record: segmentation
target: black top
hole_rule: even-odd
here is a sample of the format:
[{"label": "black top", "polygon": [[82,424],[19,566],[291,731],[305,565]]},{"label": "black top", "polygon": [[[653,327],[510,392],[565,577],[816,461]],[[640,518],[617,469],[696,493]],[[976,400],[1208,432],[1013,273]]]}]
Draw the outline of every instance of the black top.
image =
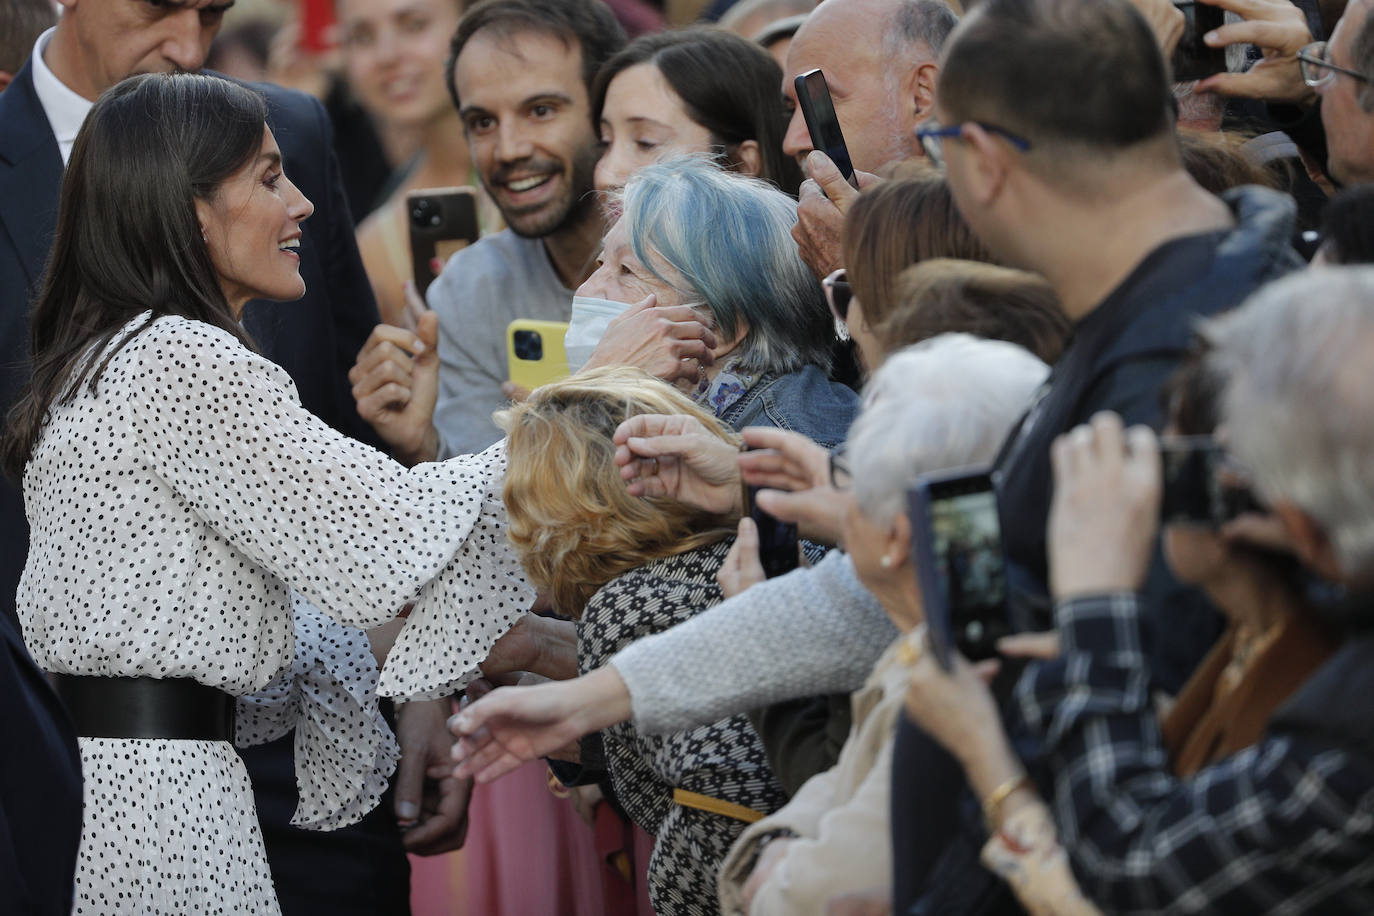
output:
[{"label": "black top", "polygon": [[[1289,245],[1293,215],[1292,203],[1272,192],[1246,187],[1227,196],[1238,221],[1234,229],[1173,239],[1153,251],[1092,311],[1078,322],[1072,339],[1037,398],[998,458],[995,477],[1014,608],[1044,628],[1050,621],[1045,537],[1052,492],[1051,445],[1055,438],[1103,411],[1114,411],[1127,423],[1161,427],[1165,418],[1160,389],[1190,349],[1197,320],[1234,307],[1258,287],[1302,264]],[[1157,549],[1146,590],[1149,606],[1169,619],[1154,668],[1162,688],[1176,693],[1220,631],[1220,620],[1197,590],[1184,588],[1174,581]]]}]

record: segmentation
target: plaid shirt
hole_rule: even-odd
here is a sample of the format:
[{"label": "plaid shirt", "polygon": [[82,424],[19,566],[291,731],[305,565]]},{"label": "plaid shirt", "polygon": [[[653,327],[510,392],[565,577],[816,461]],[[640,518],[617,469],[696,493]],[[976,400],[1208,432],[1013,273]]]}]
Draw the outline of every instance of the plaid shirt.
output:
[{"label": "plaid shirt", "polygon": [[1172,775],[1150,695],[1151,619],[1132,592],[1062,601],[1055,610],[1063,655],[1029,670],[1016,691],[1016,710],[1043,740],[1044,761],[1053,775],[1053,808],[1063,842],[1085,893],[1107,912],[1131,914],[1180,913],[1374,913],[1374,715],[1374,638],[1351,641],[1274,716],[1263,742],[1183,780]]}]

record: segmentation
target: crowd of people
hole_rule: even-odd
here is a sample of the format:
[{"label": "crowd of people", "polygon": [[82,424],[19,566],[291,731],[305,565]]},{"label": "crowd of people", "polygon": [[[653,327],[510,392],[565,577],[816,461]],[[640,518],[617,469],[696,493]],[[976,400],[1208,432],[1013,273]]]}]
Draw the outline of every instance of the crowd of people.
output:
[{"label": "crowd of people", "polygon": [[[1374,19],[1371,0],[663,0],[338,0],[323,31],[315,2],[292,12],[203,0],[0,0],[0,611],[0,913],[641,915],[1374,913],[1374,713],[1361,699],[1374,680],[1374,402],[1361,380],[1374,340]],[[476,233],[422,287],[408,239],[410,191],[470,185]],[[854,172],[814,147],[798,76],[822,71]],[[556,380],[523,386],[512,376],[514,322],[541,322]],[[412,884],[411,864],[462,849],[459,886]]]}]

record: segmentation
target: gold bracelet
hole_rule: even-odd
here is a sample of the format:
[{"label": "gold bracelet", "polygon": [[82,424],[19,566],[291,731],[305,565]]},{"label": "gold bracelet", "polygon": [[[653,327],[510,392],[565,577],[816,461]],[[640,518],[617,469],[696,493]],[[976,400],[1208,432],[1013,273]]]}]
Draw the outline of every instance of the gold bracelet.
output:
[{"label": "gold bracelet", "polygon": [[1032,785],[1028,776],[1023,773],[1005,781],[997,787],[983,799],[982,804],[986,824],[990,833],[999,829],[998,816],[1001,807],[1013,793],[1023,788],[1028,788]]}]

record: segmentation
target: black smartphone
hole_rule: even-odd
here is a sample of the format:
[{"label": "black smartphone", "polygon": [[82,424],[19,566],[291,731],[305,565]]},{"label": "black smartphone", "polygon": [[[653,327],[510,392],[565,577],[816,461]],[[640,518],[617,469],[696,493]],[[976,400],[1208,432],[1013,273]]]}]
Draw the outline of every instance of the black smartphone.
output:
[{"label": "black smartphone", "polygon": [[1225,449],[1209,436],[1185,436],[1162,439],[1160,444],[1163,485],[1161,504],[1161,523],[1166,524],[1189,524],[1217,528],[1244,513],[1266,511],[1231,463]]},{"label": "black smartphone", "polygon": [[422,298],[442,267],[444,261],[455,252],[477,241],[480,236],[476,205],[476,191],[471,187],[418,189],[407,193],[406,199],[412,266],[415,286]]},{"label": "black smartphone", "polygon": [[757,527],[759,539],[759,557],[766,577],[771,578],[790,572],[800,566],[798,529],[795,523],[784,522],[758,508],[755,499],[759,487],[749,486],[747,492],[748,512]]},{"label": "black smartphone", "polygon": [[952,670],[954,648],[972,661],[996,656],[995,641],[1014,632],[1008,601],[1006,568],[995,489],[988,469],[978,468],[925,476],[907,493],[912,535],[912,558],[922,596],[929,644],[940,666]]},{"label": "black smartphone", "polygon": [[1203,38],[1208,32],[1221,27],[1224,21],[1224,11],[1219,7],[1190,0],[1177,0],[1173,5],[1185,15],[1185,29],[1172,57],[1171,66],[1174,82],[1186,82],[1201,79],[1227,70],[1225,48],[1211,48],[1203,42]]},{"label": "black smartphone", "polygon": [[794,84],[796,95],[809,131],[813,147],[823,152],[834,162],[848,182],[857,189],[858,185],[828,87],[821,69],[813,69],[795,77]]}]

